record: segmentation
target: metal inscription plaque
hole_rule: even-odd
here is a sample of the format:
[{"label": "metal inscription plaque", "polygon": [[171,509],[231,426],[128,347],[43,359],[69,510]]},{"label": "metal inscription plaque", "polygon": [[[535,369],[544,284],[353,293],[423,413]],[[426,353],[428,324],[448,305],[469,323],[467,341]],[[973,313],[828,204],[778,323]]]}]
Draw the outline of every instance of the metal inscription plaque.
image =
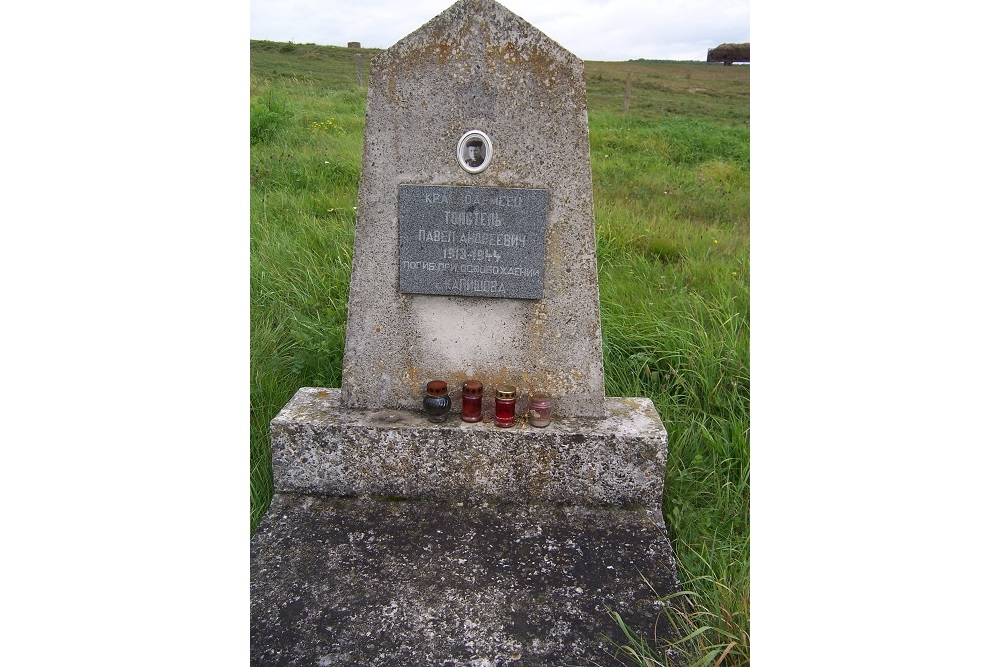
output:
[{"label": "metal inscription plaque", "polygon": [[541,299],[543,285],[548,191],[539,189],[411,185],[402,183],[399,187],[399,290],[403,293],[525,299]]}]

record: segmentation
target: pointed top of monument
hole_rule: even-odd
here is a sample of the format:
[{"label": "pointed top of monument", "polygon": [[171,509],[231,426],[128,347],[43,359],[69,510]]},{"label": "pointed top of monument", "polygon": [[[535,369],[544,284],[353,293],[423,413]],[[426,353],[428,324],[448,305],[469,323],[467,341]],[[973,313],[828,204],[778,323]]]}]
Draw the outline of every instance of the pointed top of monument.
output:
[{"label": "pointed top of monument", "polygon": [[378,56],[395,58],[424,55],[441,60],[471,55],[509,59],[521,57],[526,51],[537,57],[550,52],[556,57],[582,60],[528,22],[494,0],[459,0],[445,10]]}]

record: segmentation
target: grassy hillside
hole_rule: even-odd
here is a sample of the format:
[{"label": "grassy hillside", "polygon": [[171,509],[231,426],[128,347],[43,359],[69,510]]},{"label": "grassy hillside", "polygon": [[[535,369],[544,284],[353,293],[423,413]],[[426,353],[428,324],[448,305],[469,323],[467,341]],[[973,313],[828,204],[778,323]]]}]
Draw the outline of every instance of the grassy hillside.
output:
[{"label": "grassy hillside", "polygon": [[[663,510],[676,549],[683,580],[691,595],[663,621],[676,623],[688,633],[705,628],[677,647],[695,664],[749,665],[749,67],[654,61],[586,63],[607,395],[651,397],[661,414],[670,438]],[[364,120],[365,90],[356,84],[356,57],[361,55],[365,83],[372,50],[251,41],[251,529],[266,508],[272,493],[267,423],[301,385],[339,387]],[[634,638],[628,646],[639,665],[668,664],[663,647],[653,638]]]}]

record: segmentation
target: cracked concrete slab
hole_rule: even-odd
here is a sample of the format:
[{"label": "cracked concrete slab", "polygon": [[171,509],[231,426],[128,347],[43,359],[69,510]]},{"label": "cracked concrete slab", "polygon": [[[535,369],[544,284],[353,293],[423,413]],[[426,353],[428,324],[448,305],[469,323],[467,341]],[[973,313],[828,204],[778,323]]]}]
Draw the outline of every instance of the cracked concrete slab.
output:
[{"label": "cracked concrete slab", "polygon": [[651,638],[667,624],[657,624],[663,607],[656,597],[678,591],[675,557],[656,511],[548,505],[514,505],[491,502],[437,501],[402,502],[375,498],[345,498],[276,493],[251,542],[251,664],[255,666],[415,665],[552,666],[623,664],[616,657],[616,645],[626,640],[609,612],[619,612],[631,628]]}]

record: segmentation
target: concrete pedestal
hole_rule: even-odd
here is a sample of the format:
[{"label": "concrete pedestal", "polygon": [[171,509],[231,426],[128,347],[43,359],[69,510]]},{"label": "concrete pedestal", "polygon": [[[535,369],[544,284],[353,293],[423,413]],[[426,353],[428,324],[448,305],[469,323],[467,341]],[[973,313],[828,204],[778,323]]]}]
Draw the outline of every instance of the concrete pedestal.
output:
[{"label": "concrete pedestal", "polygon": [[269,665],[454,665],[497,666],[504,665],[619,665],[616,646],[626,641],[610,612],[619,612],[629,627],[649,640],[668,631],[659,597],[677,591],[676,566],[660,510],[667,436],[655,409],[647,399],[608,398],[606,419],[559,419],[541,430],[520,422],[506,430],[489,423],[464,424],[457,410],[443,424],[433,424],[421,413],[402,411],[361,412],[342,408],[339,389],[302,388],[271,423],[275,495],[251,542],[251,665]]},{"label": "concrete pedestal", "polygon": [[660,508],[668,436],[651,401],[645,398],[605,398],[606,418],[561,418],[556,404],[552,424],[544,428],[530,427],[522,416],[512,428],[498,428],[494,423],[463,423],[457,405],[445,423],[433,424],[420,412],[393,410],[366,412],[342,408],[340,389],[302,388],[272,421],[271,439],[275,491],[345,496],[374,495],[424,499],[487,499],[514,503],[539,502]]}]

